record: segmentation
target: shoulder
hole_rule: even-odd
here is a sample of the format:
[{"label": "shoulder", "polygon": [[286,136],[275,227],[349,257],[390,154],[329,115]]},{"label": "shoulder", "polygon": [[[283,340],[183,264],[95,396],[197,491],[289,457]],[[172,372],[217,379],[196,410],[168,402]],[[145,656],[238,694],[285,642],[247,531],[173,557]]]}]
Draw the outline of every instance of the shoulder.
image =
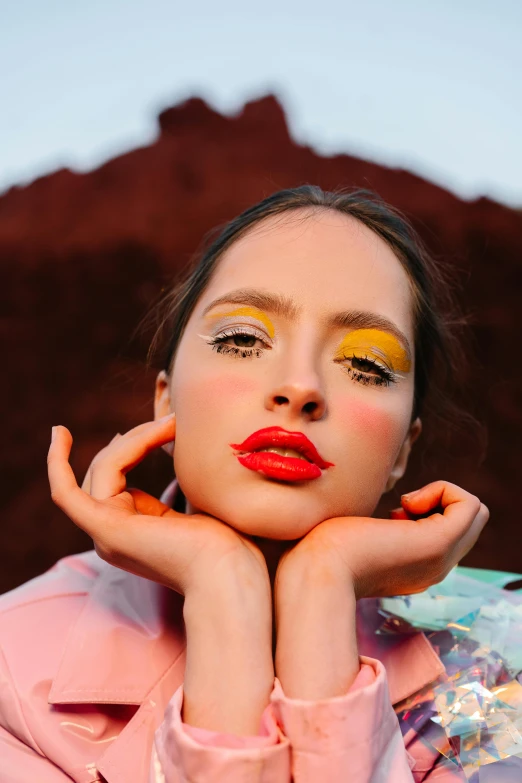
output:
[{"label": "shoulder", "polygon": [[0,627],[5,615],[12,611],[20,610],[45,600],[65,598],[74,595],[86,595],[91,590],[103,567],[103,562],[93,549],[86,552],[62,558],[47,571],[12,590],[0,596]]},{"label": "shoulder", "polygon": [[58,561],[51,569],[0,597],[0,652],[4,663],[9,663],[17,672],[27,674],[32,667],[42,672],[44,668],[51,676],[53,667],[58,664],[70,629],[96,584],[105,564],[93,550],[87,552],[66,557]]},{"label": "shoulder", "polygon": [[104,563],[93,550],[61,559],[51,569],[0,597],[0,725],[6,726],[23,741],[27,741],[22,708],[23,704],[34,704],[35,699],[47,703],[46,693],[58,669],[68,636],[102,571]]}]

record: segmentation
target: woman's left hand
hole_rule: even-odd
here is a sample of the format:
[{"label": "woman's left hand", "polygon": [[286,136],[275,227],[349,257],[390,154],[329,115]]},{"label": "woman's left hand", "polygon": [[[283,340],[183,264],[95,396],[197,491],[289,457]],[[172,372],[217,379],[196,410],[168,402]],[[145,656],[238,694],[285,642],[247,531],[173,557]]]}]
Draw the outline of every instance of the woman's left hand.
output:
[{"label": "woman's left hand", "polygon": [[474,545],[489,518],[489,510],[478,498],[454,484],[444,481],[435,481],[401,498],[402,508],[391,513],[391,519],[356,517],[341,517],[328,519],[317,525],[291,549],[284,553],[279,563],[276,584],[288,583],[281,576],[295,570],[301,573],[313,564],[315,573],[321,568],[328,577],[353,586],[356,598],[412,594],[420,592],[441,581]]}]

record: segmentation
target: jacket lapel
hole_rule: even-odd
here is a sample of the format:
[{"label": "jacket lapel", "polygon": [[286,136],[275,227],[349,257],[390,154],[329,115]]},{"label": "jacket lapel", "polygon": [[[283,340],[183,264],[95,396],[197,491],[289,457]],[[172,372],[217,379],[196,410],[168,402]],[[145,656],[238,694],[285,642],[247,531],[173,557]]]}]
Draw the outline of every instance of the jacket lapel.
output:
[{"label": "jacket lapel", "polygon": [[96,767],[108,783],[149,783],[149,778],[154,736],[156,730],[163,720],[166,707],[171,697],[183,682],[185,666],[185,652],[182,656],[174,661],[154,685],[134,716],[98,760]]},{"label": "jacket lapel", "polygon": [[98,579],[67,641],[62,660],[51,687],[48,700],[51,705],[84,704],[113,704],[140,705],[133,717],[110,743],[99,748],[100,755],[93,762],[108,783],[146,783],[148,779],[154,732],[161,722],[168,702],[183,681],[185,666],[185,633],[182,614],[183,598],[163,586],[121,570],[102,562]]},{"label": "jacket lapel", "polygon": [[183,597],[156,583],[103,563],[100,574],[68,639],[61,663],[49,694],[49,704],[86,703],[119,704],[142,704],[153,686],[183,652],[185,647],[185,635],[182,615]]}]

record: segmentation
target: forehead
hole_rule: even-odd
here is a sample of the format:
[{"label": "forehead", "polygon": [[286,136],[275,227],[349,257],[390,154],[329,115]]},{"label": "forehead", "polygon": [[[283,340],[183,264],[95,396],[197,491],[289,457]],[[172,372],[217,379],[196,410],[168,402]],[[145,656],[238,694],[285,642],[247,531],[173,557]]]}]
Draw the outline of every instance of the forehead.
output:
[{"label": "forehead", "polygon": [[370,310],[393,319],[401,329],[411,334],[411,298],[409,278],[401,263],[386,242],[361,222],[351,217],[332,210],[319,210],[301,209],[267,218],[255,226],[227,249],[219,261],[215,274],[200,303],[202,307],[216,297],[239,288],[257,288],[291,297],[303,316],[322,316],[329,312],[353,308]]}]

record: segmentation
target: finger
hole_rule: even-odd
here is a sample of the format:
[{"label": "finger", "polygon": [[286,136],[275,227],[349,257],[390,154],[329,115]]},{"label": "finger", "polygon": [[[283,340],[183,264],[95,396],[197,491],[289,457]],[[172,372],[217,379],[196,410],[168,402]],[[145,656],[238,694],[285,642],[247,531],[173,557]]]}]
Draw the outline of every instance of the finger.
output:
[{"label": "finger", "polygon": [[[92,462],[87,471],[83,482],[81,488],[86,493],[90,494],[91,480],[91,472]],[[108,448],[111,444],[121,437],[121,433],[117,433],[111,440],[104,448]]]},{"label": "finger", "polygon": [[90,493],[93,498],[104,499],[115,496],[126,490],[126,473],[132,469],[138,464],[153,450],[174,439],[176,430],[174,413],[158,420],[140,425],[127,433],[110,446],[111,447],[97,455],[93,461],[91,468],[91,482]]},{"label": "finger", "polygon": [[[52,500],[75,524],[86,532],[94,539],[99,531],[104,529],[107,523],[107,509],[79,487],[69,462],[69,457],[73,440],[70,431],[65,427],[59,425],[54,428],[54,438],[50,446],[47,459],[48,467],[48,475]],[[130,514],[122,509],[110,508],[112,519],[126,519]]]},{"label": "finger", "polygon": [[173,418],[175,422],[175,415],[173,411],[165,416],[158,419],[147,421],[135,426],[122,435],[122,437],[128,439],[140,434],[144,431],[148,430],[151,426],[163,421],[167,421]]},{"label": "finger", "polygon": [[170,441],[161,447],[168,455],[172,457],[174,452],[174,441]]},{"label": "finger", "polygon": [[174,511],[172,508],[153,496],[139,489],[129,488],[127,491],[133,498],[136,509],[139,514],[153,516],[175,516],[179,517],[179,512]]},{"label": "finger", "polygon": [[452,483],[444,481],[437,481],[429,484],[414,492],[406,494],[401,496],[401,504],[411,513],[417,516],[428,513],[440,506],[446,514],[446,509],[453,504],[464,502],[470,503],[474,508],[473,516],[478,513],[480,502],[475,496],[456,485]]},{"label": "finger", "polygon": [[489,509],[481,502],[480,509],[469,528],[462,537],[461,541],[459,543],[458,562],[472,549],[482,532],[490,517]]},{"label": "finger", "polygon": [[402,508],[397,508],[390,511],[390,518],[396,520],[406,520],[412,518],[408,514],[406,510]]}]

